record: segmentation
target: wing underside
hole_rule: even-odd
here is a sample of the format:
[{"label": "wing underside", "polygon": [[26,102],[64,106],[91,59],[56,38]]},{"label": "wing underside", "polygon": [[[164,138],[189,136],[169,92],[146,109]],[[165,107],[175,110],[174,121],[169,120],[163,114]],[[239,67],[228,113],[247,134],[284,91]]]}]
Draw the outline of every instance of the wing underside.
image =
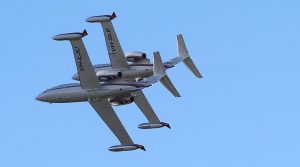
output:
[{"label": "wing underside", "polygon": [[132,145],[134,144],[132,140],[116,114],[110,104],[107,100],[108,99],[100,99],[97,101],[91,101],[89,102],[91,105],[102,119],[114,134],[118,139],[122,145]]},{"label": "wing underside", "polygon": [[160,123],[160,121],[159,119],[152,108],[147,99],[142,91],[143,90],[139,90],[139,91],[134,92],[136,96],[134,100],[135,103],[143,113],[147,119],[149,123]]},{"label": "wing underside", "polygon": [[82,38],[87,35],[87,33],[84,29],[83,33],[72,33],[60,34],[53,37],[54,40],[63,41],[63,40],[67,40],[71,42],[74,57],[81,86],[84,89],[96,89],[96,88],[100,89],[102,87],[99,83],[93,67],[91,62],[84,44]]},{"label": "wing underside", "polygon": [[[84,31],[83,33],[73,33],[61,34],[57,35],[52,39],[59,40],[70,40],[73,50],[76,64],[81,86],[84,89],[101,89],[101,87],[94,70],[83,42],[81,38],[88,34]],[[119,150],[120,151],[137,149],[138,148],[144,148],[139,145],[135,145],[129,135],[111,106],[107,99],[103,98],[98,99],[90,99],[89,102],[98,114],[118,139],[122,145]],[[123,148],[123,146],[131,146],[130,148]]]},{"label": "wing underside", "polygon": [[128,69],[128,64],[123,51],[120,44],[117,36],[111,21],[107,22],[103,22],[101,23],[103,30],[105,38],[107,48],[111,64],[113,69]]},{"label": "wing underside", "polygon": [[113,12],[113,15],[108,15],[96,16],[90,17],[86,19],[87,22],[94,23],[96,22],[101,23],[101,27],[102,26],[106,44],[111,64],[113,69],[128,69],[128,64],[125,56],[120,43],[118,39],[117,35],[115,31],[111,20],[115,18],[116,16]]}]

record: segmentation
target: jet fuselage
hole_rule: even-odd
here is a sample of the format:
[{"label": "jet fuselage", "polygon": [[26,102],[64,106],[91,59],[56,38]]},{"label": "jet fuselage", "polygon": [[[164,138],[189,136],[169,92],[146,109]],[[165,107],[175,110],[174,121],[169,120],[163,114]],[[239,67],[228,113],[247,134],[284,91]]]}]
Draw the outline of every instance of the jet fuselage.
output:
[{"label": "jet fuselage", "polygon": [[76,102],[80,102],[97,99],[100,98],[112,98],[117,97],[128,94],[135,91],[142,89],[149,86],[131,83],[119,83],[109,84],[103,83],[101,84],[102,88],[100,89],[82,89],[79,83],[74,83],[72,84],[65,84],[57,86],[54,87],[46,90],[36,97],[37,100],[45,102],[54,103],[63,103]]},{"label": "jet fuselage", "polygon": [[[129,64],[129,69],[112,69],[111,65],[109,64],[98,64],[100,65],[95,65],[93,66],[96,74],[100,82],[101,81],[106,81],[115,79],[120,77],[125,80],[140,79],[142,79],[150,76],[153,75],[153,64]],[[165,70],[166,69],[168,69],[174,67],[174,65],[167,62],[168,63],[164,63]],[[79,78],[77,74],[76,74],[74,75],[73,75],[72,79],[77,80],[79,80]]]}]

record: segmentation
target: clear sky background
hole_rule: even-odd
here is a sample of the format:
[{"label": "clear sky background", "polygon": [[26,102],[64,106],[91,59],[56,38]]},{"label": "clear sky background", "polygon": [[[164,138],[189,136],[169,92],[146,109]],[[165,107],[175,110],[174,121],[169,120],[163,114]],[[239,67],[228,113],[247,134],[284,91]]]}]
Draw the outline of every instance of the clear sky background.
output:
[{"label": "clear sky background", "polygon": [[[300,167],[300,104],[299,99],[300,47],[300,0],[259,0],[243,1],[235,0],[189,1],[164,1],[160,0],[144,1],[61,1],[57,0],[45,1],[25,0],[2,1],[0,13],[1,23],[0,67],[1,71],[0,120],[0,167],[37,167],[128,166],[132,167],[149,166],[261,167]],[[75,82],[70,78],[76,71],[70,44],[66,42],[58,42],[51,40],[55,34],[80,31],[86,28],[90,34],[84,40],[93,64],[109,63],[101,25],[85,23],[85,18],[94,15],[111,14],[114,10],[118,17],[113,22],[123,48],[125,52],[134,50],[145,51],[152,59],[152,52],[159,50],[164,60],[176,57],[176,34],[180,33],[184,35],[189,52],[204,77],[199,80],[181,64],[167,72],[182,96],[176,99],[158,83],[144,91],[160,119],[171,124],[172,130],[166,128],[150,130],[137,129],[137,125],[147,121],[134,104],[114,108],[135,143],[143,144],[148,151],[136,151],[117,153],[110,152],[106,149],[113,145],[120,144],[88,103],[50,104],[39,102],[34,99],[40,92],[55,85]]]}]

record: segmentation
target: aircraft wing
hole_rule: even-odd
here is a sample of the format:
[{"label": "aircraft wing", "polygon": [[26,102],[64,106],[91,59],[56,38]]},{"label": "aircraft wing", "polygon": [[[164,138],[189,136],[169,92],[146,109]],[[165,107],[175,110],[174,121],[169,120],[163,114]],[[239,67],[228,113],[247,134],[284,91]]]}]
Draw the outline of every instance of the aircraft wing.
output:
[{"label": "aircraft wing", "polygon": [[113,69],[128,69],[128,65],[127,60],[122,49],[112,23],[111,20],[115,18],[116,16],[114,12],[112,15],[108,15],[94,16],[87,18],[86,21],[91,23],[100,22],[103,29],[105,40],[109,56],[111,64]]},{"label": "aircraft wing", "polygon": [[123,126],[121,122],[111,106],[107,99],[100,99],[97,101],[91,101],[89,102],[91,105],[102,119],[114,134],[118,139],[122,145],[126,146],[127,145],[132,145],[134,144],[132,140],[128,134],[126,130]]},{"label": "aircraft wing", "polygon": [[159,119],[152,108],[147,99],[142,91],[143,90],[140,90],[132,93],[136,96],[135,97],[134,101],[135,103],[143,113],[146,117],[147,118],[149,123],[160,123],[160,121]]},{"label": "aircraft wing", "polygon": [[72,33],[60,34],[53,37],[54,40],[62,41],[63,40],[67,40],[71,42],[72,47],[75,61],[79,78],[81,86],[84,89],[90,89],[101,88],[101,86],[96,75],[93,67],[84,44],[82,38],[87,35],[86,29],[85,31],[84,29],[83,33]]}]

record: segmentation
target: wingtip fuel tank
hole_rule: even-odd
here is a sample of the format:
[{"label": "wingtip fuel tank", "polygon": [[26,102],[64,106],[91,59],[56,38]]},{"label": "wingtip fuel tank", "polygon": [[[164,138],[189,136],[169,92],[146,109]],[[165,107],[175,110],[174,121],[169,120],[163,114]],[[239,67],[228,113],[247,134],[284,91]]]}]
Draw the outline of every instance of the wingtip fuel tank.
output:
[{"label": "wingtip fuel tank", "polygon": [[138,128],[143,129],[152,129],[157,128],[166,127],[170,129],[171,129],[171,127],[168,123],[162,122],[158,123],[143,123],[138,126]]},{"label": "wingtip fuel tank", "polygon": [[140,149],[144,151],[146,151],[145,147],[142,145],[136,144],[132,144],[134,145],[116,145],[109,148],[108,150],[114,152],[126,151],[130,151]]},{"label": "wingtip fuel tank", "polygon": [[107,15],[93,16],[87,18],[86,21],[87,22],[92,23],[99,22],[103,22],[110,21],[117,17],[114,11],[112,14],[113,15]]},{"label": "wingtip fuel tank", "polygon": [[59,34],[53,37],[53,40],[61,41],[64,40],[73,40],[80,39],[86,36],[87,35],[88,35],[87,31],[85,29],[82,33],[80,32],[69,33]]}]

